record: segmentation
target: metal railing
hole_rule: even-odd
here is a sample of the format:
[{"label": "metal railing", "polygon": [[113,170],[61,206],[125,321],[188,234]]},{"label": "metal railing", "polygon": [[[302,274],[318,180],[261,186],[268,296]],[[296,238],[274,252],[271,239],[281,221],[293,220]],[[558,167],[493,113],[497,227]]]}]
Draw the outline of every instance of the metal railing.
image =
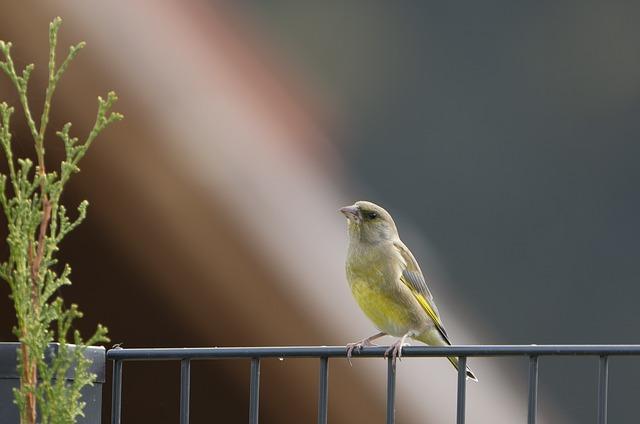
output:
[{"label": "metal railing", "polygon": [[[258,424],[259,397],[260,361],[265,358],[319,358],[318,424],[327,424],[329,358],[346,358],[346,347],[317,347],[313,347],[192,348],[112,349],[107,352],[107,359],[113,360],[112,405],[112,424],[121,424],[122,386],[123,361],[181,361],[180,424],[189,423],[190,365],[192,360],[237,359],[251,359],[250,384],[249,419],[250,424]],[[599,356],[599,364],[597,424],[607,424],[608,382],[608,365],[610,356],[640,356],[640,345],[469,345],[441,347],[419,346],[403,348],[403,357],[437,357],[458,356],[460,361],[457,382],[457,424],[465,424],[466,390],[466,377],[465,370],[468,357],[524,356],[529,357],[528,424],[536,424],[538,380],[538,359],[542,356]],[[395,398],[396,372],[391,359],[387,359],[387,424],[393,424],[395,419]],[[386,347],[365,347],[359,352],[354,352],[352,357],[383,357]]]}]

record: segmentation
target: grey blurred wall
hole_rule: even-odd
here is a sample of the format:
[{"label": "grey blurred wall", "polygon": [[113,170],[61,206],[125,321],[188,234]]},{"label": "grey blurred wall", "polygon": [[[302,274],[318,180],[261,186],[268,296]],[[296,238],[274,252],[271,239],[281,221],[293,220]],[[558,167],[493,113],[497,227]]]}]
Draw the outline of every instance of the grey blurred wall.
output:
[{"label": "grey blurred wall", "polygon": [[[433,2],[325,2],[313,5],[290,1],[245,2],[293,61],[312,76],[318,90],[341,107],[336,110],[335,146],[344,153],[354,182],[353,197],[376,200],[415,224],[415,229],[426,235],[445,266],[453,289],[474,300],[474,310],[496,334],[495,339],[469,341],[481,343],[639,343],[639,286],[640,192],[640,2],[545,1]],[[595,359],[552,359],[541,362],[542,409],[547,398],[560,403],[565,414],[580,423],[595,422],[597,365]],[[627,422],[635,415],[633,402],[640,394],[640,365],[629,359],[612,360],[610,421]]]}]

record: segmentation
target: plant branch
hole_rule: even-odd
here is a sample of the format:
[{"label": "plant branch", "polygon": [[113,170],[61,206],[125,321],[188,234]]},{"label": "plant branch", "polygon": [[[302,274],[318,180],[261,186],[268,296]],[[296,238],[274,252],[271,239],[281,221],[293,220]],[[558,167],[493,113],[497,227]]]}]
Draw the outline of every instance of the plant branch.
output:
[{"label": "plant branch", "polygon": [[23,107],[28,126],[34,139],[34,141],[38,136],[38,132],[30,110],[27,95],[27,87],[30,76],[34,68],[33,64],[27,65],[23,71],[21,77],[17,73],[10,52],[13,43],[8,42],[6,43],[0,40],[0,49],[6,58],[4,62],[0,61],[0,67],[7,75],[13,83],[18,91],[20,102]]},{"label": "plant branch", "polygon": [[[27,124],[34,141],[36,165],[28,158],[14,158],[11,142],[10,119],[14,110],[5,103],[0,103],[0,144],[8,165],[8,175],[0,174],[0,204],[8,225],[7,243],[9,248],[9,258],[0,264],[0,277],[8,282],[18,324],[13,330],[21,343],[18,365],[20,376],[20,388],[14,390],[15,401],[20,411],[20,424],[35,424],[37,420],[43,424],[72,424],[82,412],[81,389],[92,381],[93,375],[88,372],[88,360],[83,356],[87,343],[108,342],[106,329],[100,325],[85,343],[77,331],[70,333],[73,320],[82,316],[76,305],[66,308],[61,298],[53,298],[60,287],[70,284],[71,269],[66,263],[60,273],[53,269],[57,262],[55,255],[64,236],[77,227],[86,217],[87,202],[83,200],[78,207],[78,216],[70,221],[64,206],[60,204],[61,195],[70,177],[79,171],[78,164],[101,131],[115,121],[122,119],[122,115],[109,111],[117,99],[114,93],[109,93],[106,100],[98,97],[98,111],[96,121],[84,142],[79,144],[77,138],[69,135],[71,124],[66,124],[57,134],[64,142],[66,157],[61,163],[59,172],[47,172],[45,157],[45,140],[53,98],[57,85],[68,66],[85,44],[79,43],[71,47],[63,63],[56,69],[57,34],[61,24],[60,17],[50,23],[49,35],[48,79],[39,126],[33,119],[27,94],[28,82],[34,68],[33,64],[27,65],[19,75],[11,56],[11,43],[0,41],[0,69],[6,74],[17,90]],[[45,361],[45,350],[54,339],[60,343],[60,349],[50,362]],[[73,365],[76,377],[72,383],[66,383],[65,375]],[[66,347],[67,339],[71,337],[77,346],[71,351]],[[7,193],[7,179],[13,190],[12,194]]]}]

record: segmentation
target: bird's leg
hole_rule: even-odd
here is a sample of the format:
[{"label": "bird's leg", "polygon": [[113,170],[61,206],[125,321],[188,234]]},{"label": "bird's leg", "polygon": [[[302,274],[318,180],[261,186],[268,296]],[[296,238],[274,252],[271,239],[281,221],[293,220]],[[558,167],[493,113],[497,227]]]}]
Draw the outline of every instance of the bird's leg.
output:
[{"label": "bird's leg", "polygon": [[392,364],[395,370],[396,359],[401,359],[402,355],[402,348],[405,343],[405,339],[410,336],[413,332],[408,332],[399,339],[389,346],[389,348],[385,351],[384,356],[386,359],[390,354],[392,359]]},{"label": "bird's leg", "polygon": [[371,336],[356,342],[346,344],[347,354],[347,358],[350,365],[352,367],[351,357],[354,350],[359,351],[364,347],[374,346],[375,345],[371,342],[377,339],[386,335],[383,331],[378,333]]}]

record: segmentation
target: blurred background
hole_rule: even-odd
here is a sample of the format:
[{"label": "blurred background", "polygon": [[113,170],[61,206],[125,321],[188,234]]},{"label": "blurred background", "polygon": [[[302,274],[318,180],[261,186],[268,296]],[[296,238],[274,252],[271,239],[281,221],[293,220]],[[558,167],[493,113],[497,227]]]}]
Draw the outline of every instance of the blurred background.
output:
[{"label": "blurred background", "polygon": [[[344,219],[336,209],[363,198],[380,203],[394,215],[402,237],[419,259],[455,344],[639,343],[639,332],[640,144],[640,3],[618,1],[508,2],[302,2],[287,0],[224,2],[202,1],[56,1],[25,5],[5,1],[0,19],[0,39],[14,41],[13,58],[20,67],[36,62],[30,90],[37,116],[46,81],[47,27],[53,16],[63,17],[59,53],[82,39],[89,44],[69,69],[56,94],[47,152],[53,162],[64,150],[52,132],[71,120],[76,135],[84,136],[95,118],[96,96],[116,89],[121,99],[116,108],[127,118],[107,130],[91,149],[65,197],[68,205],[90,200],[89,218],[63,244],[62,258],[72,264],[74,285],[61,293],[68,302],[78,302],[86,315],[78,325],[88,334],[99,321],[109,327],[112,341],[127,347],[309,345],[342,345],[376,332],[353,302],[342,271],[347,244]],[[540,362],[540,414],[546,423],[595,423],[597,358],[550,358]],[[513,423],[526,421],[527,360],[522,359],[472,359],[481,383],[468,386],[467,420],[471,423]],[[454,422],[456,375],[444,359],[403,360],[398,375],[398,423]],[[318,363],[309,359],[264,362],[262,366],[260,422],[301,423],[315,420]],[[249,367],[248,361],[195,363],[192,372],[192,423],[247,422]],[[330,423],[384,423],[385,364],[380,360],[360,360],[350,367],[342,359],[330,362]],[[179,363],[125,364],[123,422],[176,423],[179,403]],[[640,364],[632,358],[611,359],[609,414],[611,422],[631,422],[640,390]],[[0,340],[14,340],[12,311],[6,286],[0,292]],[[32,143],[17,113],[14,128],[18,154],[31,155]],[[0,99],[19,105],[13,89],[1,75]],[[109,418],[110,383],[104,390],[104,422]]]}]

